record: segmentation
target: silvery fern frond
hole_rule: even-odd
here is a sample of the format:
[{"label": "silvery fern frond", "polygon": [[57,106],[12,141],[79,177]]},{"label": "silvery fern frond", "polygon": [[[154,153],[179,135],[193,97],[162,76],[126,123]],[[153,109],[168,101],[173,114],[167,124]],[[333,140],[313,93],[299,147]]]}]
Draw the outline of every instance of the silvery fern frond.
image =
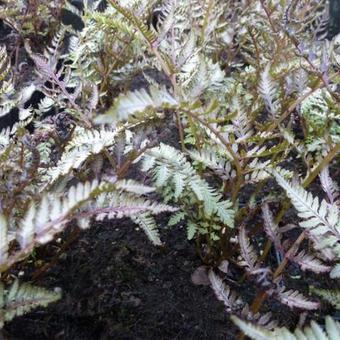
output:
[{"label": "silvery fern frond", "polygon": [[330,277],[333,279],[338,278],[340,278],[340,265],[338,262],[332,269],[330,273]]},{"label": "silvery fern frond", "polygon": [[131,218],[134,222],[140,226],[147,236],[150,241],[155,245],[159,246],[162,245],[156,223],[154,219],[150,214],[144,214],[133,215]]},{"label": "silvery fern frond", "polygon": [[66,146],[61,158],[55,167],[48,168],[46,175],[49,183],[56,181],[61,176],[68,174],[73,169],[78,169],[85,161],[89,156],[98,154],[103,151],[104,148],[112,146],[115,142],[115,138],[119,130],[108,130],[104,129],[98,130],[89,130],[79,127],[77,127],[74,132],[74,136]]},{"label": "silvery fern frond", "polygon": [[321,171],[319,176],[322,187],[325,193],[326,193],[330,204],[333,204],[337,202],[337,200],[340,205],[340,194],[339,189],[337,185],[331,178],[329,174],[329,167],[326,167]]},{"label": "silvery fern frond", "polygon": [[151,187],[138,186],[134,183],[123,181],[118,182],[117,186],[113,183],[99,182],[95,180],[91,182],[81,183],[71,187],[62,195],[55,193],[44,193],[38,203],[32,202],[23,217],[18,219],[15,239],[20,247],[9,252],[9,246],[13,238],[9,233],[8,226],[9,222],[5,215],[0,215],[1,236],[0,241],[0,270],[3,271],[30,254],[34,247],[51,241],[57,233],[61,232],[71,220],[77,220],[80,228],[88,228],[92,217],[98,220],[127,217],[134,219],[143,229],[154,244],[160,244],[155,223],[150,215],[165,212],[174,212],[178,209],[152,201],[140,196],[151,191]]},{"label": "silvery fern frond", "polygon": [[8,257],[9,245],[8,226],[8,221],[4,215],[2,214],[0,214],[0,263],[4,263],[7,259]]},{"label": "silvery fern frond", "polygon": [[130,179],[126,180],[120,180],[115,183],[116,188],[127,192],[132,193],[139,195],[144,195],[155,191],[155,187],[146,186],[134,180]]},{"label": "silvery fern frond", "polygon": [[[21,249],[21,253],[26,253],[34,247],[35,243],[40,244],[44,244],[52,240],[55,234],[60,232],[69,221],[70,221],[72,214],[86,202],[93,197],[94,194],[101,190],[105,190],[98,181],[92,181],[94,182],[79,183],[75,186],[73,186],[65,193],[63,197],[58,197],[58,195],[49,193],[43,195],[38,205],[32,202],[22,219],[18,223],[18,229],[16,237]],[[13,254],[12,256],[11,256],[14,261]]]},{"label": "silvery fern frond", "polygon": [[217,299],[223,302],[226,308],[227,312],[236,314],[241,315],[249,321],[253,321],[262,326],[266,328],[271,329],[276,326],[277,323],[275,321],[271,321],[271,313],[262,314],[258,313],[254,314],[250,309],[249,305],[242,300],[235,292],[231,290],[229,286],[225,284],[221,278],[210,268],[208,275],[211,287],[216,295]]},{"label": "silvery fern frond", "polygon": [[216,152],[211,152],[207,148],[200,151],[194,150],[188,152],[190,156],[193,160],[201,163],[212,170],[222,178],[222,179],[227,180],[236,175],[234,174],[231,168],[231,164],[229,160],[230,159],[226,160],[216,154]]},{"label": "silvery fern frond", "polygon": [[240,263],[240,265],[244,266],[249,273],[253,273],[254,272],[259,268],[258,257],[256,253],[254,248],[250,242],[248,237],[246,234],[245,226],[243,223],[240,228],[239,235],[240,252],[243,260]]},{"label": "silvery fern frond", "polygon": [[10,144],[11,136],[10,138],[11,133],[11,129],[9,128],[7,128],[0,131],[0,153]]},{"label": "silvery fern frond", "polygon": [[329,316],[326,317],[325,329],[323,329],[323,326],[319,325],[314,321],[312,321],[310,326],[306,327],[303,329],[297,328],[293,333],[286,328],[276,328],[272,331],[270,331],[264,327],[247,322],[242,320],[236,316],[232,315],[231,319],[246,335],[252,339],[257,340],[280,340],[284,339],[295,340],[318,339],[327,340],[336,340],[340,338],[340,323],[336,321]]},{"label": "silvery fern frond", "polygon": [[197,200],[203,203],[204,211],[207,216],[216,215],[222,222],[230,227],[234,227],[234,211],[232,208],[232,203],[228,200],[221,200],[222,196],[209,186],[207,182],[200,177],[190,163],[180,151],[168,145],[162,143],[157,147],[148,150],[143,157],[142,171],[152,173],[156,187],[170,187],[174,189],[174,193],[169,195],[169,199],[174,199],[176,203],[180,199],[178,198],[194,194]]},{"label": "silvery fern frond", "polygon": [[115,123],[126,120],[134,114],[143,112],[149,109],[156,110],[177,106],[178,104],[177,100],[171,95],[165,87],[150,86],[149,91],[142,89],[120,95],[115,101],[113,105],[105,114],[99,116],[94,120],[98,123]]},{"label": "silvery fern frond", "polygon": [[300,266],[300,267],[303,271],[308,270],[312,271],[316,273],[323,273],[331,271],[331,266],[326,265],[320,260],[312,254],[308,254],[305,250],[303,250],[300,252],[292,258],[290,259],[294,262]]},{"label": "silvery fern frond", "polygon": [[264,222],[264,229],[269,238],[274,244],[277,249],[281,249],[281,240],[282,236],[277,225],[274,220],[273,215],[269,207],[268,203],[265,202],[262,207],[262,215]]},{"label": "silvery fern frond", "polygon": [[[152,201],[133,193],[121,191],[121,186],[117,191],[115,185],[113,185],[115,190],[105,191],[96,196],[96,199],[89,204],[80,215],[87,216],[95,216],[96,220],[102,220],[106,218],[111,219],[115,218],[132,217],[138,216],[140,214],[147,213],[156,215],[165,212],[175,212],[177,209],[168,205]],[[110,183],[109,187],[112,186]]]},{"label": "silvery fern frond", "polygon": [[162,8],[162,16],[159,21],[158,30],[158,35],[157,40],[155,44],[156,46],[160,44],[165,38],[169,31],[173,28],[175,24],[175,20],[176,4],[174,1],[168,1]]},{"label": "silvery fern frond", "polygon": [[338,310],[340,309],[340,290],[334,290],[320,289],[313,287],[310,288],[311,293],[313,293],[317,295],[332,305]]},{"label": "silvery fern frond", "polygon": [[[11,71],[11,63],[9,57],[8,57],[5,45],[1,45],[0,48],[0,83],[1,81],[0,90],[0,97],[3,97],[3,95],[7,95],[11,93],[12,93],[13,89]],[[2,105],[4,105],[4,103],[2,100]]]},{"label": "silvery fern frond", "polygon": [[261,78],[260,83],[258,89],[259,93],[263,99],[265,103],[267,110],[271,113],[274,118],[278,115],[279,105],[277,101],[276,94],[277,96],[277,90],[275,84],[272,79],[269,72],[270,70],[270,64],[268,64],[265,68],[261,74]]},{"label": "silvery fern frond", "polygon": [[227,309],[227,312],[233,312],[242,310],[245,306],[245,304],[240,297],[237,296],[236,293],[231,291],[230,289],[217,274],[215,274],[213,270],[210,270],[208,275],[210,282],[212,288],[218,300],[222,301]]},{"label": "silvery fern frond", "polygon": [[312,301],[308,299],[301,293],[297,291],[291,290],[286,291],[285,292],[284,287],[279,289],[279,291],[276,291],[276,298],[282,303],[290,307],[291,308],[297,308],[307,310],[313,310],[318,309],[320,305],[318,302]]},{"label": "silvery fern frond", "polygon": [[58,300],[61,298],[61,293],[57,292],[49,291],[43,288],[33,286],[27,283],[20,284],[16,279],[13,284],[7,289],[5,289],[4,284],[0,281],[0,328],[3,327],[5,322],[11,321],[14,317],[23,315],[33,309],[41,306],[45,307],[49,304]]},{"label": "silvery fern frond", "polygon": [[329,204],[323,199],[320,204],[318,197],[315,197],[300,186],[289,182],[284,179],[279,172],[273,170],[272,172],[278,183],[286,192],[296,210],[298,211],[298,216],[304,220],[298,224],[303,228],[311,235],[317,249],[327,248],[333,252],[335,256],[340,256],[340,220],[339,207],[333,203],[333,205]]}]

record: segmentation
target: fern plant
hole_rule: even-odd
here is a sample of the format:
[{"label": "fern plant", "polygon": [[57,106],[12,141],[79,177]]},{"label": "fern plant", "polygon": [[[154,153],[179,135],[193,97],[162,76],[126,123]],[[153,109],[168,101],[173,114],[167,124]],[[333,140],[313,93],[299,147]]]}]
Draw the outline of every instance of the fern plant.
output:
[{"label": "fern plant", "polygon": [[[86,2],[82,12],[69,3],[64,8],[82,19],[83,29],[77,31],[61,25],[44,49],[35,47],[32,40],[23,44],[38,73],[33,85],[11,96],[16,80],[12,75],[10,59],[5,49],[1,49],[2,108],[0,118],[17,106],[21,122],[0,132],[1,189],[1,266],[2,272],[28,256],[35,246],[48,242],[73,219],[82,228],[87,228],[96,219],[129,217],[142,228],[155,245],[162,244],[153,215],[168,211],[171,215],[169,225],[184,224],[189,240],[193,240],[204,264],[209,266],[208,279],[218,299],[222,301],[235,322],[249,335],[265,338],[285,336],[302,337],[302,330],[293,336],[285,329],[273,330],[278,315],[263,313],[264,301],[274,299],[287,306],[310,313],[320,307],[320,302],[299,289],[291,289],[287,276],[294,265],[302,271],[339,277],[339,195],[336,174],[340,149],[338,107],[339,58],[335,39],[331,42],[322,39],[326,20],[325,1],[294,2],[290,1],[143,1],[109,0],[106,6],[100,6],[100,1]],[[154,138],[149,132],[158,122],[174,122],[179,142],[175,145]],[[233,283],[250,286],[254,300],[249,302],[233,293]],[[36,108],[25,107],[24,100],[36,88],[45,95]],[[128,180],[129,169],[138,163],[146,176],[145,183]],[[291,204],[297,212],[299,222],[289,223],[286,212],[292,212]],[[328,337],[335,336],[337,324],[327,319]],[[149,22],[155,6],[162,12],[154,26]],[[304,333],[322,335],[320,328],[313,323]],[[165,203],[156,202],[147,195],[156,190]],[[217,269],[222,261],[229,264],[227,272]],[[29,134],[26,129],[32,121],[35,132]],[[291,235],[291,229],[302,232],[295,239]],[[54,117],[47,117],[51,108],[55,110]],[[136,78],[144,80],[133,88]],[[314,185],[325,192],[323,198]]]},{"label": "fern plant", "polygon": [[[12,96],[16,80],[13,76],[11,64],[5,46],[1,50],[1,71],[2,87],[1,116],[13,116],[13,108],[18,109],[19,121],[14,125],[1,130],[0,156],[2,165],[0,172],[1,178],[0,184],[1,198],[0,204],[1,256],[0,272],[5,273],[18,262],[24,260],[40,245],[50,242],[55,236],[63,231],[71,221],[77,221],[78,226],[83,229],[88,227],[96,220],[130,217],[133,222],[138,224],[153,244],[158,246],[162,244],[155,220],[153,216],[164,212],[174,212],[178,209],[145,197],[155,189],[131,180],[122,179],[138,154],[143,152],[148,140],[129,143],[129,151],[122,157],[119,146],[125,135],[130,134],[144,121],[109,128],[94,127],[92,114],[99,101],[98,85],[83,77],[70,61],[73,61],[72,46],[67,47],[64,37],[71,33],[67,27],[61,26],[43,53],[33,51],[32,44],[25,40],[25,49],[35,65],[37,73],[34,87],[24,88]],[[1,324],[38,306],[44,306],[60,298],[60,293],[48,292],[44,289],[16,282],[3,297]],[[38,105],[27,107],[26,102],[37,88],[45,95]],[[97,163],[103,159],[110,165],[109,169],[98,168]],[[53,106],[56,111],[55,117],[48,117],[47,113]],[[33,121],[34,132],[28,132]]]},{"label": "fern plant", "polygon": [[[274,298],[293,309],[316,310],[320,302],[288,288],[282,275],[291,262],[304,270],[319,273],[334,273],[339,256],[337,250],[339,217],[335,186],[329,176],[321,175],[328,199],[320,201],[305,190],[334,159],[339,151],[336,110],[334,105],[340,100],[335,88],[338,77],[333,57],[335,52],[326,41],[320,40],[321,27],[306,14],[321,10],[319,4],[313,1],[299,5],[279,1],[229,2],[209,1],[204,3],[175,1],[164,2],[161,8],[163,14],[156,28],[144,26],[140,8],[112,0],[107,13],[116,13],[124,24],[123,32],[144,45],[133,58],[141,60],[140,73],[147,67],[155,67],[168,77],[168,89],[155,84],[155,80],[145,77],[150,84],[148,90],[142,89],[120,94],[107,112],[98,117],[95,122],[122,125],[145,116],[147,121],[161,113],[172,114],[177,125],[181,151],[163,143],[147,151],[142,158],[142,170],[149,174],[151,182],[158,188],[165,200],[178,206],[181,210],[171,218],[170,225],[186,224],[189,239],[195,238],[198,250],[205,264],[215,266],[222,260],[229,260],[236,267],[242,270],[258,291],[256,298],[247,308],[256,314],[266,298]],[[286,233],[292,226],[280,226],[289,204],[286,199],[278,209],[283,197],[269,193],[273,176],[284,189],[303,221],[298,224],[304,230],[294,243]],[[236,297],[227,302],[229,312],[247,319],[246,312],[241,314]],[[105,18],[101,22],[102,27],[116,27],[113,36],[119,31],[118,24]],[[259,210],[263,210],[263,222],[253,228],[252,224]],[[314,247],[310,250],[302,249],[305,239],[310,239]],[[275,255],[275,267],[268,259],[271,248]],[[305,33],[296,26],[297,21],[308,27]],[[132,62],[123,70],[135,70]],[[219,278],[214,274],[214,291]],[[250,186],[252,195],[244,197]],[[301,178],[301,185],[297,184],[297,175]],[[267,240],[262,244],[258,244],[261,239]],[[293,159],[292,166],[286,162]],[[261,194],[265,188],[268,195]],[[100,14],[94,17],[99,22]],[[318,21],[321,26],[321,14]]]}]

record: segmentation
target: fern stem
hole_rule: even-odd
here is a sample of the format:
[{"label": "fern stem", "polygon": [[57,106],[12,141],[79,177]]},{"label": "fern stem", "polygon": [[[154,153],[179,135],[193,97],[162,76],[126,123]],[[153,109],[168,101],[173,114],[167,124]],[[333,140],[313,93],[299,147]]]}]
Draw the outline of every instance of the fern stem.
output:
[{"label": "fern stem", "polygon": [[[283,271],[288,263],[289,258],[296,252],[300,244],[301,244],[305,237],[305,232],[302,232],[287,252],[284,258],[278,267],[275,271],[273,275],[273,279],[275,279],[280,276]],[[257,313],[268,295],[266,291],[261,291],[261,293],[257,295],[251,306],[251,310],[254,314]]]},{"label": "fern stem", "polygon": [[233,197],[235,201],[232,202],[235,203],[237,194],[241,185],[243,182],[243,172],[241,164],[237,156],[233,150],[232,147],[231,143],[228,142],[220,133],[220,132],[213,127],[208,123],[206,122],[196,114],[186,109],[181,108],[181,112],[182,111],[201,123],[204,126],[210,130],[220,141],[226,148],[229,153],[233,159],[236,168],[237,174],[237,180],[235,188],[233,192]]},{"label": "fern stem", "polygon": [[183,127],[181,123],[180,113],[176,110],[176,115],[177,125],[179,133],[180,140],[182,152],[185,152],[186,150],[185,144],[184,137]]},{"label": "fern stem", "polygon": [[335,157],[340,153],[340,142],[333,147],[327,155],[318,165],[308,176],[303,182],[302,185],[305,189],[319,174],[333,159]]},{"label": "fern stem", "polygon": [[116,172],[118,179],[119,179],[123,178],[131,165],[134,161],[138,158],[148,149],[153,147],[159,143],[156,140],[155,142],[151,142],[137,152],[137,153],[127,160],[125,162],[117,171],[117,174]]},{"label": "fern stem", "polygon": [[103,151],[104,154],[110,163],[113,169],[115,170],[116,168],[116,164],[113,158],[107,149],[108,148],[104,148]]}]

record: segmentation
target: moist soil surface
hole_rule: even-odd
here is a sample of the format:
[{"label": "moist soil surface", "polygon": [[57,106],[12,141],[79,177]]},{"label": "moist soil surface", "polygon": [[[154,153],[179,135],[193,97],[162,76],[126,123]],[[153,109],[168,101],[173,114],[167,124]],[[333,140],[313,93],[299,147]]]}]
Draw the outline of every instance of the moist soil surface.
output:
[{"label": "moist soil surface", "polygon": [[[127,219],[97,225],[79,235],[66,251],[62,253],[57,262],[46,271],[39,274],[40,259],[44,259],[44,264],[52,261],[58,249],[62,248],[62,243],[50,244],[38,250],[30,265],[24,268],[23,279],[30,279],[36,275],[35,284],[48,288],[61,287],[64,295],[60,301],[45,308],[38,309],[22,317],[18,317],[6,325],[4,336],[10,339],[234,339],[237,331],[228,320],[222,303],[217,300],[210,286],[195,286],[191,280],[191,275],[196,268],[201,265],[193,245],[187,242],[184,230],[176,228],[161,231],[164,247],[154,247],[146,238],[143,232],[139,230]],[[72,231],[63,237],[63,243],[72,236]]]}]

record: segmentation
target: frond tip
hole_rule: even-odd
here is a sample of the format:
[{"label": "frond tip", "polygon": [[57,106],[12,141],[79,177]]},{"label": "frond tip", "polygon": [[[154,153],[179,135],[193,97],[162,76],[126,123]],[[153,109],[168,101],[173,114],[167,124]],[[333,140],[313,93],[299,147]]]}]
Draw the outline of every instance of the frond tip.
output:
[{"label": "frond tip", "polygon": [[11,321],[14,317],[23,315],[33,309],[41,306],[45,307],[49,304],[58,300],[62,297],[60,292],[53,292],[42,288],[36,287],[26,283],[21,284],[16,280],[9,289],[7,292],[4,287],[3,283],[0,283],[0,306],[1,310],[0,317],[0,328],[2,328],[5,322]]},{"label": "frond tip", "polygon": [[151,215],[146,213],[147,214],[142,214],[136,215],[131,217],[132,220],[141,227],[147,236],[150,241],[155,245],[158,246],[162,245],[162,243],[159,236],[159,232],[158,232],[156,223],[154,219]]}]

